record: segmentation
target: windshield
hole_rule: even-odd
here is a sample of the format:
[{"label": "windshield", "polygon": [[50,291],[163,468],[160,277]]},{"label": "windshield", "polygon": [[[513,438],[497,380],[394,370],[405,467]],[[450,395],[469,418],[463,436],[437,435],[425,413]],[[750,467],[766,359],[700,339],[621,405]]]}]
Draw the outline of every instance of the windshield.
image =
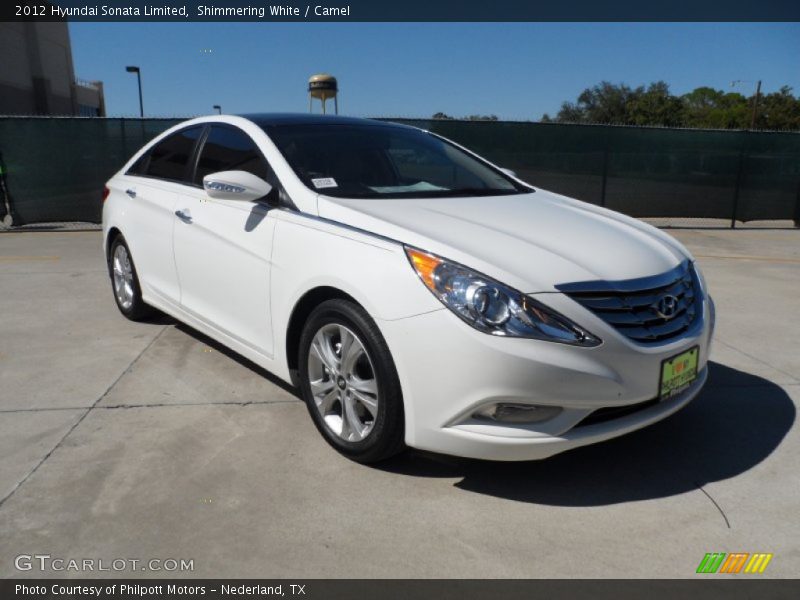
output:
[{"label": "windshield", "polygon": [[416,129],[387,125],[319,124],[299,125],[267,125],[267,132],[296,173],[310,189],[326,195],[351,198],[411,198],[457,196],[485,196],[529,193],[531,189],[516,182],[500,171],[433,135]]}]

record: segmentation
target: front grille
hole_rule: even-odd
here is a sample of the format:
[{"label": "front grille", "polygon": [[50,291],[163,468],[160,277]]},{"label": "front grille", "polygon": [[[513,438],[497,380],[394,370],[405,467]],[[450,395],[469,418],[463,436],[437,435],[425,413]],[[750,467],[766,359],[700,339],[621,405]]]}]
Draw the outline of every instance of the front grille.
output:
[{"label": "front grille", "polygon": [[[679,336],[690,328],[701,311],[700,288],[695,271],[690,262],[686,261],[676,268],[659,276],[615,282],[602,281],[560,285],[556,287],[634,341],[645,344],[663,342]],[[666,317],[660,311],[664,306],[658,303],[668,296],[674,312]]]}]

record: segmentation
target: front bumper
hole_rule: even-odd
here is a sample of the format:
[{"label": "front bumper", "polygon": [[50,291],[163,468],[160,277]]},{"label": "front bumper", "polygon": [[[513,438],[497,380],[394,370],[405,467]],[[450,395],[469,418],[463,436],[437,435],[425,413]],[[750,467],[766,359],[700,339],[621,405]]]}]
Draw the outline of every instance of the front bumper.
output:
[{"label": "front bumper", "polygon": [[[694,398],[705,383],[713,316],[710,300],[704,300],[702,314],[695,326],[686,335],[656,346],[636,344],[562,294],[548,294],[541,300],[603,339],[603,344],[591,349],[544,341],[496,337],[473,330],[446,308],[410,318],[379,322],[396,364],[404,394],[406,417],[406,443],[411,447],[465,457],[495,460],[526,460],[546,458],[563,451],[616,437],[656,422],[674,413]],[[581,426],[581,421],[599,408],[624,407],[650,401],[657,397],[661,362],[695,345],[699,347],[698,377],[687,390],[668,400],[650,403],[624,416]],[[560,406],[562,413],[543,423],[519,424],[480,421],[471,417],[478,408],[497,402]]]}]

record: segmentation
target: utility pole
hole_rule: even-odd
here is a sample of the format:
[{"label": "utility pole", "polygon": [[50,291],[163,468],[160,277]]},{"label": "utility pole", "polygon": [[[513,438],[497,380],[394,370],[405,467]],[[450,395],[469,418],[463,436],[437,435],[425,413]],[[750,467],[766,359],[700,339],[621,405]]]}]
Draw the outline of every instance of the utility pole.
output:
[{"label": "utility pole", "polygon": [[757,86],[753,104],[753,109],[751,123],[751,129],[755,129],[756,122],[757,116],[757,112],[760,95],[761,85],[762,83],[760,79],[757,83]]}]

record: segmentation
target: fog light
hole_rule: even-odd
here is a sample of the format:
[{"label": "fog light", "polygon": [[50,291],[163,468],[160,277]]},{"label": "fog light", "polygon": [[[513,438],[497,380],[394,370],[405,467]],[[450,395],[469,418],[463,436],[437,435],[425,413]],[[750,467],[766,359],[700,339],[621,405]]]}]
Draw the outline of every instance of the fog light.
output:
[{"label": "fog light", "polygon": [[488,420],[500,422],[515,423],[536,423],[545,421],[554,418],[562,412],[562,407],[508,403],[499,403],[484,407],[474,413],[473,417],[480,420]]}]

